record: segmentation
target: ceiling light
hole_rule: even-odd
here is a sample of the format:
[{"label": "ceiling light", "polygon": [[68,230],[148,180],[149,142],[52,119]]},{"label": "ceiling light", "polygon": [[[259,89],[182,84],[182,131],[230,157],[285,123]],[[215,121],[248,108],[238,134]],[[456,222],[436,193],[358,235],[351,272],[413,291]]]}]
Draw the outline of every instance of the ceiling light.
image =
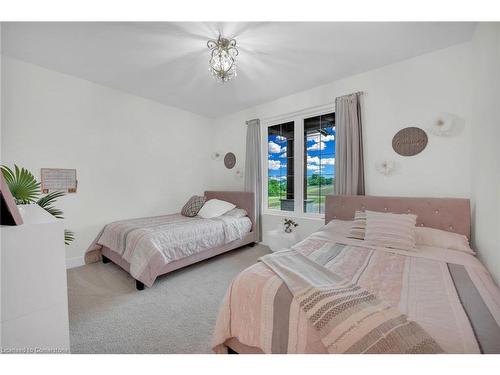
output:
[{"label": "ceiling light", "polygon": [[209,70],[215,78],[219,80],[223,83],[231,79],[236,76],[236,65],[235,58],[239,53],[236,47],[236,39],[227,39],[219,36],[217,40],[208,40],[207,45],[211,52],[211,56],[209,62]]}]

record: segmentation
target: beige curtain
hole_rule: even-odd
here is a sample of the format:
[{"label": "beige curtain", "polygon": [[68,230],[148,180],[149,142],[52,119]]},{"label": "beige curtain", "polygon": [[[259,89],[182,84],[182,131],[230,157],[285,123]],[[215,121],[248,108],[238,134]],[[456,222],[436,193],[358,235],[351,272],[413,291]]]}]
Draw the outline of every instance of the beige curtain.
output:
[{"label": "beige curtain", "polygon": [[336,98],[335,103],[336,108],[335,115],[336,132],[335,177],[335,194],[344,195],[363,195],[365,194],[362,128],[360,97],[363,93],[355,93],[348,95]]},{"label": "beige curtain", "polygon": [[261,191],[262,187],[261,174],[261,146],[260,119],[255,119],[247,121],[246,150],[245,170],[244,187],[246,192],[254,192],[255,206],[255,216],[256,238],[257,243],[261,241],[261,222],[260,218],[261,208]]}]

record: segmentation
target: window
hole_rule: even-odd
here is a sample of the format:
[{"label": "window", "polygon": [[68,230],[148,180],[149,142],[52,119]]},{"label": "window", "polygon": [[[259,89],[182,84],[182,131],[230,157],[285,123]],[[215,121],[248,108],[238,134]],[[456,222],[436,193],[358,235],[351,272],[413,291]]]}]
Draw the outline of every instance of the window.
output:
[{"label": "window", "polygon": [[294,121],[268,127],[268,137],[267,141],[268,149],[268,208],[286,211],[294,211]]},{"label": "window", "polygon": [[328,114],[304,119],[304,206],[303,210],[307,213],[313,213],[324,214],[325,200],[325,195],[333,193],[334,184],[335,146],[335,113]]},{"label": "window", "polygon": [[333,193],[335,176],[335,113],[320,112],[317,108],[315,113],[310,110],[307,114],[303,112],[291,117],[283,117],[284,121],[278,121],[267,125],[267,131],[263,135],[266,142],[265,153],[268,165],[264,173],[264,204],[265,210],[275,212],[283,211],[293,213],[297,215],[318,216],[324,215],[325,195]]}]

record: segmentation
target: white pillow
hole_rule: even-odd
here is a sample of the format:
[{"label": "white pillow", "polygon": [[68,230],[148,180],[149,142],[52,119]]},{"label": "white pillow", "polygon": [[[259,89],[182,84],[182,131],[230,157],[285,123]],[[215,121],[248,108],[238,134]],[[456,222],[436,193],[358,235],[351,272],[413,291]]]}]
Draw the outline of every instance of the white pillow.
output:
[{"label": "white pillow", "polygon": [[411,251],[415,251],[415,228],[417,216],[409,214],[403,214],[383,213],[370,211],[366,211],[366,226],[365,241],[371,245],[404,250]]},{"label": "white pillow", "polygon": [[236,207],[234,204],[224,201],[216,199],[211,199],[206,202],[203,206],[198,213],[198,216],[208,219],[208,218],[212,218],[220,216]]},{"label": "white pillow", "polygon": [[248,214],[246,210],[237,207],[225,213],[224,216],[236,218],[242,218],[248,216]]},{"label": "white pillow", "polygon": [[416,227],[415,231],[416,237],[416,244],[419,245],[430,246],[465,252],[474,255],[475,253],[470,247],[467,237],[463,235],[442,230],[425,227]]}]

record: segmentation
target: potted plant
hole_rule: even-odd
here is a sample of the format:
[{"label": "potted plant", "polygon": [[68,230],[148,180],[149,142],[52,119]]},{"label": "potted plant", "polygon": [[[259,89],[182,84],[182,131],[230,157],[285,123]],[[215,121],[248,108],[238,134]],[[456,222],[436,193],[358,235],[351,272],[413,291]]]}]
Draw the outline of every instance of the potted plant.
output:
[{"label": "potted plant", "polygon": [[[62,210],[58,209],[53,205],[57,199],[65,195],[65,193],[61,191],[55,191],[40,197],[40,184],[29,170],[14,165],[14,170],[2,164],[1,170],[5,180],[15,200],[17,205],[30,204],[37,204],[53,216],[60,219],[64,219]],[[74,240],[74,232],[66,229],[64,235],[65,244],[68,245]]]},{"label": "potted plant", "polygon": [[289,218],[285,218],[283,219],[283,223],[284,231],[287,233],[292,233],[293,229],[294,228],[298,226],[299,224]]}]

